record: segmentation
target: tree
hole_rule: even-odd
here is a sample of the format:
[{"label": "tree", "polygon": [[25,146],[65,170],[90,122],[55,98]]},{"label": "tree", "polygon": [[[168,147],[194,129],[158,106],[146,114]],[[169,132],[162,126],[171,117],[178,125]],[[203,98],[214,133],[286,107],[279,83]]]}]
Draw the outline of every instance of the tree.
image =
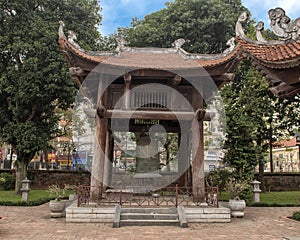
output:
[{"label": "tree", "polygon": [[235,35],[234,27],[240,13],[245,10],[240,0],[227,0],[223,1],[217,0],[192,0],[188,1],[182,0],[174,0],[176,1],[166,3],[166,8],[146,16],[142,20],[135,18],[132,20],[131,27],[127,28],[120,28],[119,33],[131,46],[138,47],[170,47],[173,42],[179,38],[183,38],[189,41],[185,43],[184,48],[186,51],[200,53],[219,53],[227,48],[226,43],[229,39]]},{"label": "tree", "polygon": [[262,144],[266,138],[265,134],[266,126],[264,119],[270,111],[269,108],[271,99],[268,96],[268,83],[265,79],[261,77],[259,73],[252,68],[249,62],[243,62],[237,71],[234,81],[230,83],[222,89],[222,96],[226,114],[226,141],[224,146],[226,150],[224,161],[237,169],[237,176],[239,179],[244,178],[252,178],[254,173],[254,169],[261,157],[260,154],[263,153]]},{"label": "tree", "polygon": [[252,179],[255,167],[259,164],[260,174],[260,180],[262,181],[266,155],[268,150],[274,141],[284,137],[293,132],[295,126],[299,125],[299,109],[300,105],[298,100],[298,96],[288,99],[280,99],[275,97],[269,90],[269,82],[255,70],[248,61],[243,61],[238,68],[234,81],[226,85],[221,91],[225,108],[226,116],[226,139],[225,146],[226,152],[224,161],[237,169],[236,173],[238,178],[245,178]]},{"label": "tree", "polygon": [[67,28],[76,31],[82,39],[77,40],[86,48],[95,50],[96,42],[100,37],[96,26],[101,22],[100,9],[96,0],[67,0],[63,1],[57,0],[26,0],[22,1],[16,0],[1,0],[0,7],[0,112],[0,138],[5,142],[13,147],[17,154],[16,171],[16,191],[19,190],[21,182],[27,174],[27,168],[28,164],[36,152],[46,146],[48,141],[57,131],[58,120],[59,116],[55,112],[58,108],[67,109],[74,100],[76,89],[68,71],[64,60],[57,43],[57,31],[60,19],[65,22]]}]

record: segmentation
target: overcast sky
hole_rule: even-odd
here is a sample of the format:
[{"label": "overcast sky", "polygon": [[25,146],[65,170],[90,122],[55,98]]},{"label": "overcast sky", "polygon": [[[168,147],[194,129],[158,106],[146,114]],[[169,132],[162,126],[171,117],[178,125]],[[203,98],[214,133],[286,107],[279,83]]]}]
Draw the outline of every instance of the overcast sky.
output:
[{"label": "overcast sky", "polygon": [[[130,26],[131,19],[134,17],[142,18],[146,15],[159,10],[165,7],[164,3],[168,0],[100,0],[100,4],[102,8],[102,13],[103,17],[102,24],[100,30],[103,35],[108,35],[112,33],[116,32],[117,28],[120,27]],[[300,17],[300,5],[299,0],[242,0],[242,4],[248,8],[251,11],[252,15],[257,21],[261,20],[265,22],[265,26],[267,27],[269,22],[268,14],[268,10],[272,8],[278,7],[282,7],[286,12],[287,16],[293,19]]]}]

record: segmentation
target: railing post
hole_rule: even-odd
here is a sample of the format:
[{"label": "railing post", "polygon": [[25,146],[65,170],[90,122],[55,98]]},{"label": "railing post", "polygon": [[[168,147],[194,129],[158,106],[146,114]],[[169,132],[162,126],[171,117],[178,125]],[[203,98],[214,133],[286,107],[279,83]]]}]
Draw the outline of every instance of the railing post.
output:
[{"label": "railing post", "polygon": [[178,184],[176,184],[176,203],[175,204],[177,208],[178,206]]},{"label": "railing post", "polygon": [[84,198],[84,202],[85,204],[89,204],[91,200],[92,192],[91,194],[92,188],[92,186],[90,186],[84,185],[86,186],[82,186],[82,190]]},{"label": "railing post", "polygon": [[120,206],[122,206],[122,190],[121,188],[120,195]]},{"label": "railing post", "polygon": [[81,186],[82,185],[78,184],[77,193],[78,198],[77,201],[77,206],[78,208],[81,204],[80,203],[81,196],[80,192]]},{"label": "railing post", "polygon": [[199,187],[196,187],[196,198],[198,202],[197,204],[199,205],[200,204],[199,201]]},{"label": "railing post", "polygon": [[217,184],[216,188],[216,192],[217,194],[216,198],[217,204],[217,208],[219,208],[219,188]]}]

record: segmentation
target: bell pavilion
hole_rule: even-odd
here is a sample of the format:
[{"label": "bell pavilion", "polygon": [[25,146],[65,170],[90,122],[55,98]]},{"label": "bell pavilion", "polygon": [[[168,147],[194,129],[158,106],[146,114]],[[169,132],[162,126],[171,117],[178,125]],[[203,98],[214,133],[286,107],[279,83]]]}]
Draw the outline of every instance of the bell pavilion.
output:
[{"label": "bell pavilion", "polygon": [[[115,50],[102,52],[85,50],[76,43],[76,36],[71,31],[67,38],[63,31],[62,21],[59,30],[59,44],[68,64],[70,72],[86,98],[92,99],[95,109],[96,133],[98,149],[98,154],[94,155],[91,174],[91,190],[98,187],[90,196],[102,195],[107,189],[116,187],[113,183],[113,152],[119,139],[115,136],[115,132],[129,132],[134,134],[137,143],[135,149],[135,171],[131,180],[146,189],[150,185],[149,189],[170,186],[191,187],[191,194],[195,202],[203,202],[207,201],[204,176],[204,156],[203,121],[212,119],[213,114],[205,110],[208,103],[223,85],[234,79],[234,73],[239,63],[244,58],[248,58],[258,71],[269,80],[271,91],[280,98],[287,98],[300,92],[300,19],[292,21],[286,16],[284,10],[279,8],[269,10],[270,25],[274,33],[278,36],[278,40],[268,40],[263,37],[262,32],[264,26],[263,22],[259,22],[256,27],[256,39],[251,39],[245,34],[243,26],[248,21],[248,14],[244,11],[240,16],[236,24],[236,37],[228,40],[228,49],[219,54],[192,54],[185,51],[182,47],[185,39],[179,39],[169,48],[140,48],[128,47],[123,39],[118,39],[118,45]],[[160,171],[159,148],[158,140],[151,136],[151,131],[157,133],[175,133],[178,137],[177,171],[176,176],[172,181],[166,180]]]}]

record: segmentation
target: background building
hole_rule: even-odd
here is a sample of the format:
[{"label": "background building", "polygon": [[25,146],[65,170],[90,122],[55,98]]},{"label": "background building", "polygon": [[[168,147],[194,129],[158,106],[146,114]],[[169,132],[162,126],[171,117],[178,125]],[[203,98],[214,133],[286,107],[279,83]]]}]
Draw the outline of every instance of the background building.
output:
[{"label": "background building", "polygon": [[[277,142],[275,142],[273,148],[272,152],[273,162],[273,166],[274,172],[300,172],[300,161],[299,150],[300,146],[297,144],[296,137],[294,137],[288,140],[284,140]],[[268,160],[266,164],[265,165],[265,170],[266,172],[270,172],[270,160],[269,162],[270,157],[268,156]]]}]

